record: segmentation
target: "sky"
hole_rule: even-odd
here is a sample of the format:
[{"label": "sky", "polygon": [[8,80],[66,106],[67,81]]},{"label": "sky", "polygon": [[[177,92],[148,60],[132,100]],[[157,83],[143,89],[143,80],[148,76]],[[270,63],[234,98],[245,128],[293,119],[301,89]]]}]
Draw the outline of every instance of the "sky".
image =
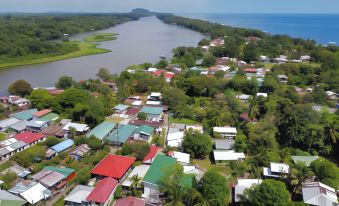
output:
[{"label": "sky", "polygon": [[339,13],[339,0],[0,0],[0,12],[49,12],[53,11],[66,12],[127,12],[135,8],[144,8],[158,12],[185,13]]}]

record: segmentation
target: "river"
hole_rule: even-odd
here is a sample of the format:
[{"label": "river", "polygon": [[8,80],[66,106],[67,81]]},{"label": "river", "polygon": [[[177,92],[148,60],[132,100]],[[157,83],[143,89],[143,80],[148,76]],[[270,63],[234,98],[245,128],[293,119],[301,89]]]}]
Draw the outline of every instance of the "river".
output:
[{"label": "river", "polygon": [[76,80],[94,78],[99,69],[103,67],[108,69],[113,73],[118,73],[125,69],[128,65],[139,64],[146,62],[155,63],[159,60],[159,55],[164,55],[168,58],[172,57],[172,49],[179,46],[196,46],[199,41],[206,36],[196,32],[177,26],[166,24],[154,17],[144,17],[137,21],[128,22],[117,26],[102,30],[73,35],[70,40],[80,40],[94,33],[115,32],[119,34],[118,39],[113,41],[104,42],[100,43],[99,47],[111,50],[113,52],[102,54],[82,57],[47,63],[8,68],[9,69],[0,69],[0,95],[6,94],[9,84],[18,79],[23,79],[31,83],[32,87],[46,87],[53,86],[59,77],[64,75],[71,76]]}]

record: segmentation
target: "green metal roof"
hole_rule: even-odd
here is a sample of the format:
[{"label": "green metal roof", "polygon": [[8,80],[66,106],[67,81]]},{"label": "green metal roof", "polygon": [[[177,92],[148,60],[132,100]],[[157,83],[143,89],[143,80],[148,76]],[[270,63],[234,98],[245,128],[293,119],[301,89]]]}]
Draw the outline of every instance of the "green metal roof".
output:
[{"label": "green metal roof", "polygon": [[59,115],[55,113],[50,113],[40,118],[40,120],[53,121],[57,120],[59,117]]},{"label": "green metal roof", "polygon": [[10,117],[12,117],[22,120],[29,120],[33,118],[33,114],[38,111],[36,108],[34,109],[27,110],[20,112],[10,115]]},{"label": "green metal roof", "polygon": [[66,168],[62,168],[50,166],[48,166],[44,167],[45,170],[49,170],[57,172],[64,175],[66,177],[70,176],[75,170],[76,169]]},{"label": "green metal roof", "polygon": [[143,126],[139,127],[138,132],[141,133],[148,135],[152,135],[154,132],[155,128],[153,127],[151,127],[147,125],[141,125]]},{"label": "green metal roof", "polygon": [[113,122],[109,122],[105,121],[98,125],[89,132],[86,136],[89,137],[93,135],[94,136],[101,140],[102,140],[108,135],[112,132],[116,125],[117,124]]},{"label": "green metal roof", "polygon": [[137,126],[128,124],[129,125],[124,125],[120,127],[119,126],[118,132],[116,131],[110,135],[110,136],[106,138],[108,141],[112,141],[116,142],[125,143],[128,139],[129,137],[133,135],[136,130]]},{"label": "green metal roof", "polygon": [[172,166],[176,163],[176,159],[173,158],[168,156],[158,154],[153,161],[151,166],[145,176],[143,180],[145,182],[157,185],[159,184],[159,182],[163,176],[164,175],[164,171],[167,167],[171,167]]},{"label": "green metal roof", "polygon": [[144,106],[140,112],[143,112],[147,114],[154,115],[160,115],[163,111],[164,108],[162,107],[158,107]]}]

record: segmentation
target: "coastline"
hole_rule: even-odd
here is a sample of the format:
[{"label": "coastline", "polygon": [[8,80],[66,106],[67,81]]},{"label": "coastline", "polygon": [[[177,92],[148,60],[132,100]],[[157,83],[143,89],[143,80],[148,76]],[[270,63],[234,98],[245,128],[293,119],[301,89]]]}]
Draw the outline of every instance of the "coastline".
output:
[{"label": "coastline", "polygon": [[74,58],[85,56],[101,54],[110,52],[112,51],[103,48],[99,48],[98,49],[97,44],[93,43],[74,41],[70,42],[67,43],[71,44],[76,44],[79,46],[79,50],[64,54],[53,56],[38,57],[30,59],[26,59],[10,62],[4,63],[0,63],[0,69],[4,69],[17,66],[21,66],[37,64],[46,63],[57,61]]}]

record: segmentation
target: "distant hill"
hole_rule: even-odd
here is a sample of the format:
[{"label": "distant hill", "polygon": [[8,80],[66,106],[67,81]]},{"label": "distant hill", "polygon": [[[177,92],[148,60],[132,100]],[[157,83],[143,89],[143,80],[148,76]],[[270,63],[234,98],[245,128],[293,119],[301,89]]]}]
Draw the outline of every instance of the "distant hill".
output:
[{"label": "distant hill", "polygon": [[132,13],[146,15],[153,15],[154,13],[146,9],[141,8],[137,8],[135,9],[134,9],[130,12]]}]

